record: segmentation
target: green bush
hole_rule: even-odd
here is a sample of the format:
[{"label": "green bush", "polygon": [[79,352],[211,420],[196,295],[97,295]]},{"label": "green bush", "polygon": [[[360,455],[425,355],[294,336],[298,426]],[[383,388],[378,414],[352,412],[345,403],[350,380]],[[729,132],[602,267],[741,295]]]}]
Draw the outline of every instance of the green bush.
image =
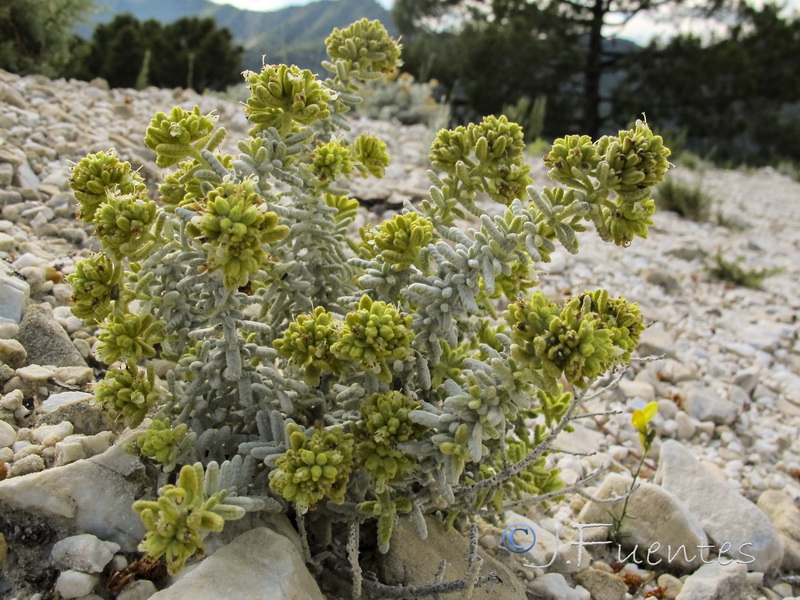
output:
[{"label": "green bush", "polygon": [[84,59],[71,62],[68,75],[76,78],[88,80],[98,77],[106,79],[112,87],[125,87],[141,89],[150,85],[166,88],[182,87],[186,88],[224,90],[227,86],[240,82],[242,47],[233,43],[231,32],[226,28],[218,28],[212,18],[182,18],[165,25],[153,19],[142,21],[130,14],[117,15],[110,23],[97,25],[89,41],[77,40],[75,53]]},{"label": "green bush", "polygon": [[734,261],[728,261],[719,253],[713,257],[713,262],[708,268],[710,275],[716,279],[734,284],[735,285],[755,289],[760,289],[764,279],[778,274],[783,272],[784,268],[762,269],[750,269],[743,266],[744,258],[740,257]]},{"label": "green bush", "polygon": [[694,184],[684,182],[674,177],[669,177],[655,189],[655,197],[657,205],[662,209],[677,213],[682,217],[697,221],[706,221],[710,218],[713,204],[713,198],[705,192],[701,182]]},{"label": "green bush", "polygon": [[88,15],[93,5],[93,0],[4,0],[0,7],[0,68],[18,74],[43,74],[50,77],[61,76],[72,57],[75,47],[72,32],[73,28]]},{"label": "green bush", "polygon": [[[109,364],[109,374],[98,395],[116,419],[135,425],[145,412],[153,420],[136,445],[167,472],[180,468],[178,486],[165,486],[158,501],[135,504],[149,532],[141,548],[155,558],[166,552],[172,573],[203,552],[202,537],[249,510],[286,512],[295,520],[308,556],[348,575],[345,584],[380,596],[387,587],[361,576],[361,561],[388,551],[398,515],[405,513],[423,538],[428,518],[463,527],[478,517],[500,524],[507,502],[551,500],[565,490],[557,469],[546,466],[555,436],[569,427],[592,381],[628,360],[645,326],[637,306],[598,289],[555,304],[535,290],[537,262],[548,262],[557,242],[573,253],[589,219],[602,239],[623,246],[646,234],[654,208],[650,190],[664,179],[669,151],[645,123],[595,141],[581,135],[558,139],[545,158],[551,178],[564,186],[535,189],[528,174],[520,126],[501,117],[438,133],[431,149],[431,197],[354,238],[351,227],[358,205],[336,186],[347,175],[381,176],[389,158],[380,139],[363,134],[350,146],[333,133],[348,126],[344,117],[359,99],[359,82],[375,81],[398,64],[399,46],[378,22],[361,21],[328,37],[327,80],[286,65],[266,65],[260,73],[245,72],[250,91],[245,110],[252,127],[235,157],[216,150],[225,135],[212,116],[178,108],[154,116],[144,139],[168,174],[153,201],[131,167],[102,152],[76,164],[71,181],[83,218],[96,226],[103,250],[74,277],[75,314],[86,315],[89,306],[102,308],[99,356]],[[157,358],[174,362],[164,385],[143,368]],[[475,202],[480,193],[501,206],[501,214],[492,217]],[[476,579],[440,583],[453,592],[473,587]],[[480,224],[466,232],[457,225],[469,214]]]}]

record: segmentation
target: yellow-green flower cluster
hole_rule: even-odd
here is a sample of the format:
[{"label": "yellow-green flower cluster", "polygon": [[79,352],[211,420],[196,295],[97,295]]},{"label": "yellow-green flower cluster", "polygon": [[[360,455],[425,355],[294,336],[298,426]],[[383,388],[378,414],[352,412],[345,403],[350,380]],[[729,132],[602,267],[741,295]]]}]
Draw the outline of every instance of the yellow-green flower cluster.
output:
[{"label": "yellow-green flower cluster", "polygon": [[104,248],[112,257],[118,260],[125,258],[135,260],[144,256],[148,251],[154,239],[151,229],[156,217],[156,204],[143,195],[111,193],[103,204],[98,209],[95,214],[96,234],[101,241]]},{"label": "yellow-green flower cluster", "polygon": [[[196,211],[201,208],[204,194],[201,188],[201,179],[195,177],[195,173],[203,168],[203,164],[194,159],[180,162],[175,170],[166,175],[163,183],[159,185],[160,200],[165,206],[165,211],[172,212],[176,206],[182,207]],[[233,157],[229,155],[223,155],[216,153],[216,157],[225,168],[230,169],[233,165]]]},{"label": "yellow-green flower cluster", "polygon": [[364,72],[388,72],[402,64],[400,59],[401,47],[399,43],[390,37],[384,26],[377,20],[370,21],[364,18],[344,29],[334,28],[331,34],[325,41],[328,54],[333,62],[340,60],[344,61],[349,68],[355,67]]},{"label": "yellow-green flower cluster", "polygon": [[[592,200],[601,202],[595,218],[601,228],[602,236],[618,245],[627,245],[637,236],[646,238],[652,215],[655,211],[655,203],[651,196],[652,188],[664,180],[665,173],[670,167],[668,160],[671,151],[664,146],[662,138],[653,134],[646,122],[639,120],[633,129],[619,132],[617,136],[605,136],[593,143],[589,137],[575,135],[557,139],[550,153],[543,158],[549,168],[548,177],[585,192],[589,191]],[[615,192],[617,196],[608,199],[609,192]],[[590,177],[597,179],[597,187],[591,182]]]},{"label": "yellow-green flower cluster", "polygon": [[326,497],[338,504],[343,503],[350,474],[354,468],[354,444],[352,434],[346,434],[341,428],[323,429],[315,429],[308,438],[297,424],[290,424],[287,429],[290,447],[276,462],[276,468],[270,472],[270,487],[288,501],[293,501],[302,513],[314,508],[319,501]]},{"label": "yellow-green flower cluster", "polygon": [[102,253],[96,253],[89,258],[77,263],[75,272],[66,277],[73,290],[71,300],[73,304],[71,311],[76,317],[83,319],[87,325],[96,325],[110,314],[112,308],[111,303],[118,296],[122,274],[117,264]]},{"label": "yellow-green flower cluster", "polygon": [[332,314],[322,307],[318,307],[309,315],[299,315],[288,327],[283,337],[274,341],[274,348],[302,370],[305,383],[312,386],[319,385],[321,373],[339,373],[345,364],[332,353],[331,347],[336,341],[341,322],[334,319]]},{"label": "yellow-green flower cluster", "polygon": [[461,183],[472,190],[485,192],[496,202],[506,205],[523,193],[525,187],[533,182],[528,175],[529,167],[525,165],[523,157],[524,145],[522,128],[505,117],[488,116],[479,124],[470,124],[466,127],[460,126],[453,130],[441,130],[432,145],[429,157],[434,167],[459,179]]},{"label": "yellow-green flower cluster", "polygon": [[352,173],[353,167],[351,159],[350,150],[346,144],[340,139],[333,139],[326,143],[318,142],[316,147],[311,154],[311,171],[317,178],[322,185],[326,186],[344,176],[348,176]]},{"label": "yellow-green flower cluster", "polygon": [[278,65],[265,65],[260,73],[245,70],[244,74],[251,94],[246,103],[246,113],[249,120],[254,126],[250,132],[251,136],[274,126],[282,135],[291,132],[296,124],[309,125],[330,115],[329,104],[333,98],[331,92],[322,86],[310,70],[302,70],[296,66]]},{"label": "yellow-green flower cluster", "polygon": [[142,179],[137,172],[133,171],[129,162],[119,162],[114,150],[88,155],[72,168],[69,182],[79,206],[80,217],[88,223],[94,221],[95,213],[102,203],[105,202],[109,193],[128,194],[138,195],[146,190]]},{"label": "yellow-green flower cluster", "polygon": [[426,428],[409,420],[409,413],[421,406],[418,402],[397,391],[391,391],[383,394],[376,393],[365,400],[361,408],[362,419],[357,425],[353,433],[358,441],[357,450],[358,461],[372,477],[377,491],[381,491],[387,484],[409,469],[415,462],[396,448],[397,443],[418,439]]},{"label": "yellow-green flower cluster", "polygon": [[324,196],[325,203],[329,206],[337,209],[337,213],[333,217],[335,222],[339,223],[348,219],[354,219],[356,215],[359,204],[357,199],[346,196],[335,195],[326,193]]},{"label": "yellow-green flower cluster", "polygon": [[161,420],[155,419],[151,424],[147,431],[137,439],[136,444],[142,455],[153,459],[164,466],[164,471],[171,471],[183,452],[188,429],[187,424],[181,424],[171,429],[169,420]]},{"label": "yellow-green flower cluster", "polygon": [[354,153],[356,162],[356,166],[363,178],[367,178],[370,174],[375,177],[382,178],[390,162],[390,158],[388,153],[386,144],[377,136],[365,133],[357,137],[354,143]]},{"label": "yellow-green flower cluster", "polygon": [[182,569],[188,559],[194,557],[201,558],[206,554],[202,536],[208,532],[222,532],[225,520],[238,519],[244,516],[244,509],[237,506],[221,504],[225,497],[225,492],[217,492],[207,498],[203,488],[204,471],[200,462],[192,466],[184,466],[181,470],[177,485],[166,485],[159,492],[158,501],[138,501],[133,504],[133,510],[139,515],[148,532],[139,547],[153,561],[165,555],[169,574],[175,575]]},{"label": "yellow-green flower cluster", "polygon": [[362,230],[362,236],[366,248],[372,256],[380,254],[385,264],[392,264],[395,270],[404,270],[417,263],[420,251],[424,247],[431,241],[433,234],[433,224],[418,213],[411,212],[402,214],[395,214],[391,220],[384,221],[377,229]]},{"label": "yellow-green flower cluster", "polygon": [[155,386],[155,381],[153,369],[149,367],[146,374],[138,369],[110,369],[95,389],[95,397],[104,410],[114,421],[123,420],[128,427],[136,427],[141,423],[150,407],[158,400],[160,395]]},{"label": "yellow-green flower cluster", "polygon": [[276,243],[288,234],[288,227],[277,224],[279,216],[269,211],[249,180],[242,183],[225,182],[209,193],[203,214],[194,217],[187,226],[187,234],[200,242],[207,255],[207,264],[210,271],[222,271],[223,285],[230,290],[246,285],[252,275],[256,274],[264,265],[266,254],[264,244]]},{"label": "yellow-green flower cluster", "polygon": [[337,342],[332,347],[332,352],[343,359],[357,362],[385,382],[391,382],[391,375],[387,365],[390,360],[404,360],[409,356],[411,343],[414,337],[411,327],[412,316],[399,314],[391,305],[381,301],[373,301],[365,294],[360,300],[357,310],[347,314]]},{"label": "yellow-green flower cluster", "polygon": [[153,345],[163,340],[161,335],[163,323],[157,320],[155,316],[149,313],[142,315],[129,313],[112,314],[102,323],[102,331],[99,336],[98,356],[107,364],[111,364],[119,360],[125,361],[129,364],[135,365],[142,358],[152,358],[157,354]]},{"label": "yellow-green flower cluster", "polygon": [[206,146],[211,137],[215,124],[218,119],[217,115],[201,115],[199,107],[195,105],[192,111],[188,111],[176,105],[168,115],[162,112],[156,114],[146,131],[144,141],[147,147],[157,153],[156,163],[158,167],[164,168],[172,166],[188,157],[196,157],[201,149]]},{"label": "yellow-green flower cluster", "polygon": [[601,157],[590,136],[584,135],[572,135],[556,139],[549,153],[543,157],[545,165],[550,169],[547,176],[556,181],[575,179],[579,179],[594,172],[600,161]]},{"label": "yellow-green flower cluster", "polygon": [[609,167],[608,175],[601,179],[602,185],[620,193],[631,192],[645,188],[651,188],[662,182],[670,165],[667,159],[671,152],[663,143],[662,137],[653,134],[646,122],[638,120],[634,128],[627,131],[620,131],[616,138],[608,136],[602,138],[597,142],[598,150]]},{"label": "yellow-green flower cluster", "polygon": [[602,289],[591,292],[587,292],[571,299],[565,306],[572,306],[586,313],[594,313],[599,315],[603,323],[611,332],[611,341],[621,352],[617,358],[617,362],[627,362],[630,358],[638,343],[640,337],[646,327],[637,303],[630,304],[624,297],[611,298],[606,290]]},{"label": "yellow-green flower cluster", "polygon": [[521,300],[510,305],[503,315],[512,329],[512,356],[522,364],[527,364],[542,374],[552,387],[561,375],[577,387],[587,387],[587,382],[629,357],[643,328],[641,315],[636,304],[630,305],[622,298],[609,302],[606,291],[600,290],[571,298],[562,307],[554,303],[548,303],[542,292],[535,292],[528,302]]}]

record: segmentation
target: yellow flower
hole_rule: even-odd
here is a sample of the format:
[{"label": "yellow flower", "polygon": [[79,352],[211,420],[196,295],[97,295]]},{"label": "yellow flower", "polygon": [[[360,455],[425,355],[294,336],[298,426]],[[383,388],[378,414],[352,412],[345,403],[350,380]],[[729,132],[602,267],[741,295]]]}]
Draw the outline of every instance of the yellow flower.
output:
[{"label": "yellow flower", "polygon": [[632,424],[638,429],[643,449],[647,452],[649,449],[652,437],[648,429],[648,425],[656,415],[658,408],[658,403],[655,401],[651,401],[641,411],[640,409],[634,410],[632,417]]}]

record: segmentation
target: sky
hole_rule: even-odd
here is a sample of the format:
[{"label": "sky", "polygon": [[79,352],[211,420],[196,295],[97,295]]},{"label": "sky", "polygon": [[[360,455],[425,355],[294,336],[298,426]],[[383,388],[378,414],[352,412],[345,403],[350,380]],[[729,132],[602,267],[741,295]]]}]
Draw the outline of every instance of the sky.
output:
[{"label": "sky", "polygon": [[[645,44],[655,37],[667,38],[678,33],[696,33],[700,35],[708,35],[712,33],[709,29],[706,22],[698,19],[685,19],[676,23],[674,19],[668,18],[657,19],[649,15],[640,14],[630,21],[623,30],[616,32],[618,36],[641,44]],[[315,0],[210,0],[218,4],[229,4],[243,9],[264,11],[280,9],[287,6],[308,4]],[[796,13],[800,10],[800,0],[777,0],[777,3]],[[393,4],[394,0],[376,0],[389,10]],[[749,0],[749,3],[759,6],[763,5],[765,0]]]},{"label": "sky", "polygon": [[[289,6],[296,6],[308,4],[315,0],[210,0],[217,4],[228,4],[243,9],[258,11],[267,11],[280,9]],[[393,0],[377,0],[378,3],[388,9],[393,5]]]}]

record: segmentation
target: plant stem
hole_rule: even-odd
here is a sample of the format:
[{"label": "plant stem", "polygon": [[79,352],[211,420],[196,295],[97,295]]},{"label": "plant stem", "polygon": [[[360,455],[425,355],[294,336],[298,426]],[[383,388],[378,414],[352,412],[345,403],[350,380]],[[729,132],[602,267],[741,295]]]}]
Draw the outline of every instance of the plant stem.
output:
[{"label": "plant stem", "polygon": [[614,519],[614,524],[609,537],[616,543],[619,543],[621,528],[626,516],[629,499],[636,485],[637,480],[644,463],[647,453],[643,452],[635,472],[633,474],[633,479],[630,486],[627,491],[624,502],[621,515],[619,519]]}]

